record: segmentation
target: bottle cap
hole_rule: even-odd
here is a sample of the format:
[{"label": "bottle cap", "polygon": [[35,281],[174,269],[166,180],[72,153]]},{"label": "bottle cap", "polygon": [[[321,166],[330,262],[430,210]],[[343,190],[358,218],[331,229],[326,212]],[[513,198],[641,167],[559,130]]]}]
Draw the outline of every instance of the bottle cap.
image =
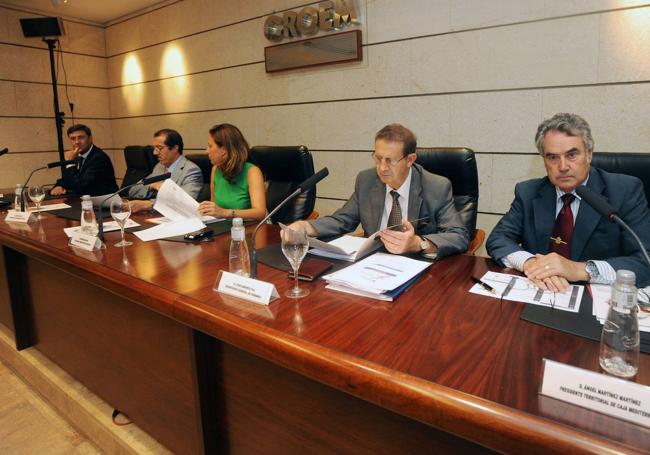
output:
[{"label": "bottle cap", "polygon": [[627,270],[621,269],[616,272],[616,282],[624,285],[635,286],[636,281],[636,277],[634,272]]}]

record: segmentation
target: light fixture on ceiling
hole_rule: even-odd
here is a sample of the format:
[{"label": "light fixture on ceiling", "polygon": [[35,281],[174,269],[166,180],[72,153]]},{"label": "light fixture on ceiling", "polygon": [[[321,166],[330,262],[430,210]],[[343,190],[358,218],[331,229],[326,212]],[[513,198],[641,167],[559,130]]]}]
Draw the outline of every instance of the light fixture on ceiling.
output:
[{"label": "light fixture on ceiling", "polygon": [[51,2],[53,5],[53,6],[57,7],[68,3],[68,0],[51,0]]}]

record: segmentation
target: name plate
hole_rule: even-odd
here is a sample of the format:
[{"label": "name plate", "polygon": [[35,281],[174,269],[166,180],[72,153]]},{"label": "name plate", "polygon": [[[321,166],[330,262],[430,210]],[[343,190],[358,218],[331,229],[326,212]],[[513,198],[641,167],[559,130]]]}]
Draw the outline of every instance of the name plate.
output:
[{"label": "name plate", "polygon": [[567,402],[643,426],[650,427],[650,387],[633,382],[549,360],[544,358],[542,383],[540,389],[541,394],[563,401]]},{"label": "name plate", "polygon": [[32,213],[28,211],[24,212],[11,210],[6,213],[5,222],[28,223],[32,214]]},{"label": "name plate", "polygon": [[102,242],[98,237],[92,235],[86,234],[80,232],[76,232],[70,239],[70,245],[74,246],[87,251],[92,251],[101,248]]},{"label": "name plate", "polygon": [[217,292],[236,297],[255,303],[263,305],[267,305],[272,301],[280,297],[273,284],[224,271],[220,271],[213,289]]}]

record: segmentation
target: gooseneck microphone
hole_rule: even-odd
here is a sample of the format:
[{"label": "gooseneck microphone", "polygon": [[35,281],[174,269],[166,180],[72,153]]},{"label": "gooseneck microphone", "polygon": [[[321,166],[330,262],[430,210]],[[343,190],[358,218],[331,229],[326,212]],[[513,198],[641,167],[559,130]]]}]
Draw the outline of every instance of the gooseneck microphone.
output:
[{"label": "gooseneck microphone", "polygon": [[103,223],[103,207],[105,202],[114,196],[120,193],[125,190],[129,189],[134,186],[141,184],[146,185],[160,181],[165,180],[171,177],[171,173],[168,172],[163,174],[142,179],[132,184],[126,186],[111,194],[104,199],[99,206],[98,229],[98,238],[103,241],[104,240]]},{"label": "gooseneck microphone", "polygon": [[251,268],[251,278],[256,278],[257,272],[257,255],[255,239],[258,231],[263,224],[282,207],[290,200],[314,187],[317,183],[326,177],[330,173],[326,167],[309,177],[304,181],[288,196],[281,202],[257,225],[253,233],[251,240],[250,262]]},{"label": "gooseneck microphone", "polygon": [[[34,173],[41,170],[48,169],[70,165],[75,165],[82,160],[81,156],[71,160],[59,161],[49,163],[45,166],[34,169],[29,175],[22,188],[23,188],[20,199],[20,211],[23,212],[25,211],[25,195],[24,193],[28,183]],[[0,150],[0,156],[2,153]]]},{"label": "gooseneck microphone", "polygon": [[631,234],[637,242],[642,253],[650,268],[650,257],[649,257],[645,247],[635,232],[617,215],[616,210],[604,197],[585,186],[581,185],[576,188],[576,194],[603,217],[621,226]]}]

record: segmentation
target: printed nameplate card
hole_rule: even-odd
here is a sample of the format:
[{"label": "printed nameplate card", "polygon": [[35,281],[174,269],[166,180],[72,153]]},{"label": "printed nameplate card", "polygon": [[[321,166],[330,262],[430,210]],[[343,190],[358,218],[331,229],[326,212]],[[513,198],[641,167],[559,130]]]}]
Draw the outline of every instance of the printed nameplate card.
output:
[{"label": "printed nameplate card", "polygon": [[19,211],[11,210],[6,213],[5,222],[24,223],[28,223],[32,213],[28,211],[23,212]]},{"label": "printed nameplate card", "polygon": [[549,360],[544,358],[542,382],[540,389],[541,394],[599,412],[646,427],[650,427],[650,387],[626,380]]},{"label": "printed nameplate card", "polygon": [[86,234],[80,232],[76,232],[70,239],[69,243],[71,245],[87,251],[92,251],[101,248],[102,244],[101,240],[97,237],[92,235]]},{"label": "printed nameplate card", "polygon": [[280,297],[274,285],[269,283],[243,276],[224,271],[220,271],[218,278],[213,289],[218,292],[243,299],[255,303],[263,305],[267,305],[273,300]]}]

